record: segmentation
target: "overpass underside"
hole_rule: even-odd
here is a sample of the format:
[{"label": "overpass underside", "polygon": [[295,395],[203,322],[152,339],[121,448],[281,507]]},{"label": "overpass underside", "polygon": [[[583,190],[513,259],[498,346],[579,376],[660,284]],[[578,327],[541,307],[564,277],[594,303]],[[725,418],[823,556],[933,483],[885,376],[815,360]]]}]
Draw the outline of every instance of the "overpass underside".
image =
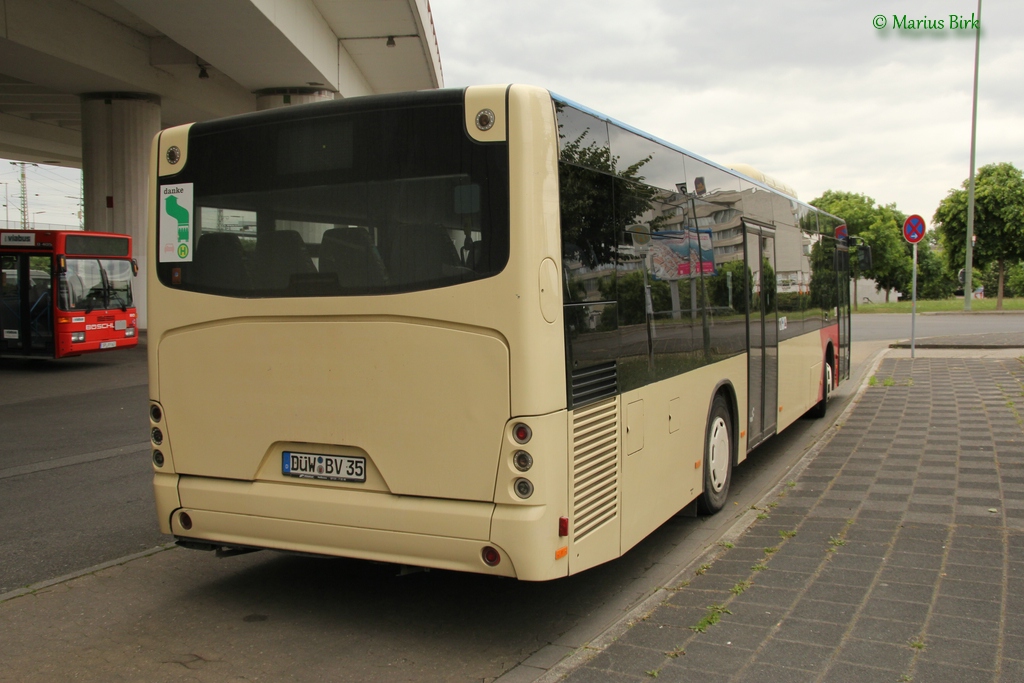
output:
[{"label": "overpass underside", "polygon": [[[441,87],[444,81],[428,0],[174,0],[0,0],[0,158],[83,168],[85,229],[133,235],[136,254],[145,254],[148,157],[152,137],[162,128],[269,108],[326,99]],[[145,271],[136,279],[140,319],[145,327]]]}]

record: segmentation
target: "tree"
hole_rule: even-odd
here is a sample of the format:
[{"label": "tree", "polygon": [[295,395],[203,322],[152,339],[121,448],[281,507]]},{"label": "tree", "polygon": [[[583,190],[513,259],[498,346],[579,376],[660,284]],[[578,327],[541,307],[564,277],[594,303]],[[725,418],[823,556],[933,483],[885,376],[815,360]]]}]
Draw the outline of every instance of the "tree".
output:
[{"label": "tree", "polygon": [[564,164],[559,173],[563,240],[579,249],[580,260],[589,268],[598,264],[613,263],[626,227],[649,209],[656,190],[640,183],[645,179],[637,171],[649,161],[648,157],[624,169],[615,170],[619,158],[612,155],[609,148],[585,139],[589,132],[585,131],[574,140],[565,144],[561,153],[561,160]]},{"label": "tree", "polygon": [[935,250],[937,239],[937,231],[933,230],[926,233],[925,237],[918,245],[918,284],[917,293],[919,299],[949,299],[957,288],[957,282],[955,277],[949,270],[944,261]]},{"label": "tree", "polygon": [[891,290],[896,289],[906,294],[910,292],[913,270],[911,247],[902,236],[902,226],[907,217],[896,209],[894,204],[879,206],[874,210],[875,217],[872,223],[862,235],[865,242],[871,246],[873,266],[866,274],[874,279],[879,290],[885,290],[885,301],[889,303]]},{"label": "tree", "polygon": [[[811,205],[845,220],[849,236],[862,236],[871,226],[875,220],[875,200],[862,194],[832,190],[827,190],[823,195],[810,201]],[[858,259],[851,259],[851,272],[854,282],[854,310],[857,310],[857,279],[861,276]]]},{"label": "tree", "polygon": [[1020,297],[1024,295],[1024,263],[1019,263],[1008,270],[1006,281],[1007,288],[1012,291],[1012,296]]},{"label": "tree", "polygon": [[[982,268],[990,263],[996,267],[998,287],[996,310],[1001,310],[1006,270],[1024,257],[1024,174],[1012,164],[1005,162],[983,166],[976,175],[974,231],[976,242],[973,251],[972,267]],[[966,261],[966,233],[968,198],[968,180],[964,180],[961,189],[951,189],[939,205],[933,219],[941,234],[950,271],[956,272]]]}]

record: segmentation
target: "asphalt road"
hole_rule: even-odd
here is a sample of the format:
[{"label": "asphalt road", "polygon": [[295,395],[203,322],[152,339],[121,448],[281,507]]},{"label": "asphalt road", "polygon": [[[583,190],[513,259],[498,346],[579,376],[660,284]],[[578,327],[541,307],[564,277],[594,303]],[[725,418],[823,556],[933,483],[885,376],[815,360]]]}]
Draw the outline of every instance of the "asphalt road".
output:
[{"label": "asphalt road", "polygon": [[[985,313],[983,314],[918,314],[914,325],[917,339],[934,336],[964,335],[1020,331],[1024,326],[1024,313],[1014,313],[996,314]],[[909,339],[911,334],[911,314],[854,314],[852,323],[853,341],[867,341]]]},{"label": "asphalt road", "polygon": [[[589,641],[654,586],[729,528],[740,513],[762,497],[830,423],[860,382],[855,378],[838,391],[825,421],[802,420],[757,450],[735,473],[730,509],[710,518],[675,517],[620,559],[561,581],[533,584],[439,571],[401,576],[393,565],[298,557],[266,552],[220,560],[207,553],[174,549],[131,564],[123,582],[102,589],[116,592],[116,601],[135,606],[121,615],[105,609],[106,621],[94,623],[120,651],[145,652],[135,644],[159,641],[166,652],[137,660],[142,671],[154,661],[194,668],[210,659],[202,653],[213,650],[230,672],[278,679],[285,663],[305,665],[309,681],[342,669],[351,673],[345,680],[487,680],[539,651],[558,653]],[[150,487],[145,352],[141,349],[55,363],[0,361],[0,590],[0,594],[169,542],[157,529]],[[904,316],[857,316],[854,320],[854,374],[864,372],[871,353],[885,345],[867,340],[903,338]],[[935,329],[943,334],[1006,330],[978,326],[1020,325],[1024,318],[1013,316],[942,316]],[[82,649],[66,648],[65,671],[89,666]],[[24,643],[37,626],[26,612]],[[188,628],[168,630],[170,624],[187,624]],[[273,631],[257,631],[269,620]],[[289,634],[284,641],[269,634]]]},{"label": "asphalt road", "polygon": [[120,352],[59,361],[0,359],[0,582],[0,593],[63,575],[166,542],[155,526],[148,454],[148,395],[145,350],[133,349]]}]

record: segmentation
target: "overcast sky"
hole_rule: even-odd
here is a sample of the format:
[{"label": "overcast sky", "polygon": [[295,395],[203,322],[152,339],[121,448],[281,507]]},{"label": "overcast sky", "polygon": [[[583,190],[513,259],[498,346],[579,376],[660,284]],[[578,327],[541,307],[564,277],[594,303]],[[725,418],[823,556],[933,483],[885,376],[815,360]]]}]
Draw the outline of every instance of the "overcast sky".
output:
[{"label": "overcast sky", "polygon": [[[830,189],[859,192],[930,221],[939,201],[969,175],[971,104],[975,42],[973,31],[950,31],[949,15],[970,19],[978,0],[798,0],[689,2],[681,0],[430,0],[447,87],[512,82],[536,84],[719,163],[747,163],[795,187],[805,202]],[[1006,160],[1024,169],[1024,3],[1020,0],[983,0],[979,97],[977,166]],[[893,30],[893,18],[943,20],[944,30]],[[876,14],[885,18],[886,28],[875,29]]]},{"label": "overcast sky", "polygon": [[[950,30],[949,14],[970,19],[978,0],[720,0],[713,2],[669,0],[430,0],[447,87],[513,82],[539,85],[722,164],[747,163],[793,186],[805,202],[830,189],[864,193],[883,204],[896,203],[901,211],[923,215],[929,224],[939,201],[968,176],[974,52],[974,32]],[[977,165],[1007,160],[1024,169],[1024,2],[1020,0],[983,0]],[[29,212],[37,222],[76,224],[78,171],[44,166],[29,172]],[[943,30],[893,30],[894,18],[943,20]],[[0,182],[8,182],[12,199],[18,192],[16,167],[1,163]],[[874,28],[877,14],[886,20],[883,30]]]}]

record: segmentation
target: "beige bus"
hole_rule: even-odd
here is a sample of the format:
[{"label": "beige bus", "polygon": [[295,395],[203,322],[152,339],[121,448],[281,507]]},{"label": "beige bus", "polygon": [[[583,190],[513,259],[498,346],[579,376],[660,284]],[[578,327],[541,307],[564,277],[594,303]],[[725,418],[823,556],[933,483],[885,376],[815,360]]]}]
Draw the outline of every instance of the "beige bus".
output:
[{"label": "beige bus", "polygon": [[830,390],[849,372],[849,290],[845,225],[764,181],[715,164],[537,87],[502,85],[354,98],[285,108],[168,129],[153,144],[148,268],[150,409],[156,503],[160,526],[184,547],[222,551],[274,549],[542,580],[573,574],[620,556],[684,507],[712,514],[725,504],[732,471],[759,444],[808,412],[823,415]]}]

